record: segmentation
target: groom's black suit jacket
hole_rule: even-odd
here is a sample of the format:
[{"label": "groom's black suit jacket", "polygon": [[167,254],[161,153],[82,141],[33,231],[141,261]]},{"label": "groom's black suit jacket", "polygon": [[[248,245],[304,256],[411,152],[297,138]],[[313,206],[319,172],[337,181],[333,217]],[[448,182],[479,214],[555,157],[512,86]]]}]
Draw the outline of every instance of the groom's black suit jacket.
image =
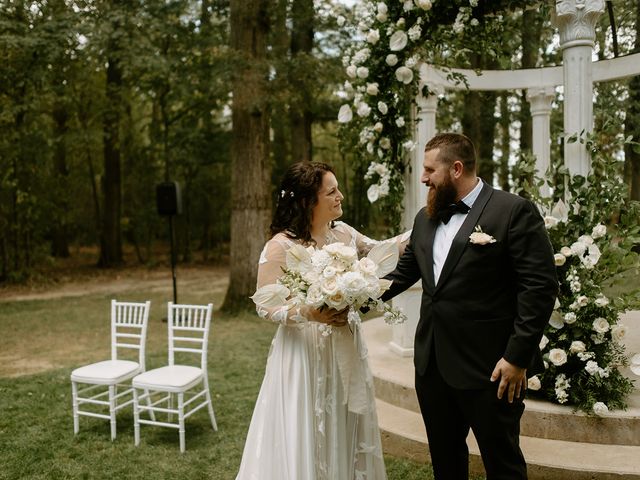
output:
[{"label": "groom's black suit jacket", "polygon": [[[394,282],[382,298],[388,299],[402,292],[421,279],[423,288],[420,317],[415,336],[414,361],[417,374],[424,375],[433,347],[440,373],[450,386],[462,389],[484,388],[490,385],[490,376],[498,360],[503,357],[512,364],[529,369],[529,375],[541,370],[542,362],[538,345],[553,308],[558,287],[552,249],[540,214],[531,202],[515,195],[494,189],[485,183],[479,195],[454,239],[437,284],[433,281],[433,243],[438,221],[430,219],[424,208],[417,214],[410,241],[395,270],[386,277]],[[469,238],[477,225],[497,242],[483,245],[472,244]]]}]

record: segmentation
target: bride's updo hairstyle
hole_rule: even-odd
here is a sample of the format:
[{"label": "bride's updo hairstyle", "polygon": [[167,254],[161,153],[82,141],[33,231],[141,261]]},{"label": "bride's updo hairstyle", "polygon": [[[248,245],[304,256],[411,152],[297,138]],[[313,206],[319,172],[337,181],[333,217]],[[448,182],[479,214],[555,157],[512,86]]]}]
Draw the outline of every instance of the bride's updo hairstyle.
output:
[{"label": "bride's updo hairstyle", "polygon": [[277,202],[270,229],[272,237],[281,231],[290,238],[301,240],[306,244],[314,244],[311,235],[312,210],[319,200],[317,194],[321,187],[324,175],[328,172],[335,174],[334,170],[329,165],[318,162],[298,162],[291,165],[287,170],[277,191]]}]

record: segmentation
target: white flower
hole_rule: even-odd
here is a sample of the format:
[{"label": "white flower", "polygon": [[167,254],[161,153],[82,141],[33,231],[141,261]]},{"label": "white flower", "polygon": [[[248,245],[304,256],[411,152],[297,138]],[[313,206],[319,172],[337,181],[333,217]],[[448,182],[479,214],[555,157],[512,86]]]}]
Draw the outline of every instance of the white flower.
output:
[{"label": "white flower", "polygon": [[335,275],[331,277],[323,278],[320,284],[320,286],[322,293],[328,296],[333,295],[339,291],[339,285],[337,277]]},{"label": "white flower", "polygon": [[597,362],[592,360],[588,360],[584,368],[589,374],[593,376],[594,375],[599,372],[599,367]]},{"label": "white flower", "polygon": [[331,307],[337,310],[341,310],[347,306],[347,301],[346,297],[343,292],[338,291],[327,298],[326,303]]},{"label": "white flower", "polygon": [[367,86],[366,93],[373,96],[378,95],[379,91],[378,83],[368,83]]},{"label": "white flower", "polygon": [[394,54],[388,54],[386,57],[385,62],[390,66],[395,66],[398,62],[398,57]]},{"label": "white flower", "polygon": [[605,318],[599,317],[592,322],[593,330],[597,332],[598,334],[602,334],[606,333],[609,329],[610,328],[609,324]]},{"label": "white flower", "polygon": [[457,18],[452,27],[453,31],[458,34],[462,32],[464,29],[464,25],[461,20],[460,22]]},{"label": "white flower", "polygon": [[321,289],[319,283],[314,283],[309,286],[307,291],[306,304],[310,305],[316,308],[318,308],[322,306],[324,302],[324,297]]},{"label": "white flower", "polygon": [[374,261],[367,257],[364,257],[359,260],[359,267],[362,272],[367,275],[375,275],[377,269],[377,265]]},{"label": "white flower", "polygon": [[601,238],[607,234],[606,226],[599,224],[594,227],[592,231],[591,236],[593,239],[597,239]]},{"label": "white flower", "polygon": [[405,19],[402,17],[397,20],[396,25],[399,28],[403,28],[405,25]]},{"label": "white flower", "polygon": [[576,314],[572,312],[569,312],[564,315],[564,322],[567,324],[572,324],[576,322],[577,318]]},{"label": "white flower", "polygon": [[613,339],[617,342],[621,342],[624,337],[626,334],[627,330],[627,326],[619,323],[619,324],[614,325],[611,329],[611,334]]},{"label": "white flower", "polygon": [[558,225],[559,221],[558,219],[552,216],[545,216],[544,219],[545,228],[549,230],[550,229],[552,229]]},{"label": "white flower", "polygon": [[601,416],[605,414],[609,411],[608,408],[605,403],[601,402],[595,402],[593,406],[593,411],[595,415]]},{"label": "white flower", "polygon": [[572,249],[566,246],[564,246],[560,249],[560,253],[566,257],[570,257],[572,254]]},{"label": "white flower", "polygon": [[365,47],[356,52],[353,57],[353,61],[356,65],[360,64],[364,62],[369,58],[370,54],[370,49]]},{"label": "white flower", "polygon": [[564,320],[563,316],[560,312],[556,311],[553,311],[551,315],[548,323],[553,327],[557,329],[560,329],[564,327]]},{"label": "white flower", "polygon": [[554,261],[556,266],[560,266],[564,265],[566,261],[566,257],[562,254],[560,253],[554,255]]},{"label": "white flower", "polygon": [[587,296],[581,295],[582,296],[578,296],[576,300],[578,306],[581,307],[588,305],[589,301]]},{"label": "white flower", "polygon": [[414,150],[416,146],[416,142],[413,142],[412,140],[408,140],[404,142],[403,143],[403,148],[409,152],[411,152]]},{"label": "white flower", "polygon": [[291,292],[287,287],[279,284],[269,284],[257,290],[251,298],[257,306],[269,308],[284,305]]},{"label": "white flower", "polygon": [[582,256],[585,252],[587,248],[587,245],[582,242],[578,241],[572,244],[570,248],[573,255]]},{"label": "white flower", "polygon": [[471,7],[477,7],[478,5],[478,0],[469,0],[469,3]]},{"label": "white flower", "polygon": [[556,298],[553,309],[556,310],[561,306],[560,302],[558,298]]},{"label": "white flower", "polygon": [[286,262],[287,268],[295,272],[303,273],[309,270],[312,265],[311,252],[301,245],[294,245],[286,251]]},{"label": "white flower", "polygon": [[550,215],[556,218],[560,222],[566,222],[568,219],[568,208],[565,203],[560,199],[556,204],[551,210]]},{"label": "white flower", "polygon": [[332,243],[325,246],[323,248],[329,255],[336,259],[348,264],[352,263],[357,260],[357,253],[355,249],[340,242],[335,242],[337,243]]},{"label": "white flower", "polygon": [[380,122],[378,122],[374,125],[373,130],[379,133],[383,130],[383,124]]},{"label": "white flower", "polygon": [[572,341],[569,351],[574,354],[585,352],[586,348],[586,345],[581,341]]},{"label": "white flower", "polygon": [[416,66],[420,59],[421,58],[417,55],[412,55],[412,56],[408,58],[405,62],[405,66],[412,68]]},{"label": "white flower", "polygon": [[406,124],[405,123],[404,117],[401,116],[397,118],[395,123],[396,123],[397,126],[401,128],[402,127]]},{"label": "white flower", "polygon": [[361,117],[365,117],[369,115],[371,111],[371,109],[367,103],[361,102],[358,106],[357,110],[357,114]]},{"label": "white flower", "polygon": [[406,47],[408,40],[407,34],[401,30],[397,30],[390,38],[389,43],[389,47],[391,51],[400,51]]},{"label": "white flower", "polygon": [[337,17],[336,21],[338,26],[342,27],[345,23],[346,19],[344,16],[341,15]]},{"label": "white flower", "polygon": [[609,299],[605,296],[601,294],[598,294],[597,298],[594,301],[595,304],[600,307],[604,307],[608,305],[609,303]]},{"label": "white flower", "polygon": [[595,357],[595,353],[593,352],[579,352],[577,355],[580,360],[584,362],[584,361],[588,361],[590,359]]},{"label": "white flower", "polygon": [[410,84],[413,79],[413,71],[409,68],[405,66],[402,66],[397,69],[396,68],[395,75],[397,80],[405,84]]},{"label": "white flower", "polygon": [[416,6],[426,11],[431,9],[432,7],[432,2],[429,0],[414,0]]},{"label": "white flower", "polygon": [[357,77],[364,79],[368,77],[369,73],[369,69],[367,67],[361,66],[359,68],[358,66],[356,73],[357,73]]},{"label": "white flower", "polygon": [[543,335],[540,341],[539,345],[539,349],[542,350],[544,349],[549,342],[549,338],[544,335]]},{"label": "white flower", "polygon": [[354,65],[349,65],[346,69],[346,73],[348,77],[352,78],[356,78],[357,74],[357,67]]},{"label": "white flower", "polygon": [[379,188],[377,184],[373,184],[368,188],[367,193],[367,197],[371,204],[372,203],[376,202],[380,196],[380,193]]},{"label": "white flower", "polygon": [[420,25],[416,24],[409,29],[407,33],[410,40],[413,41],[419,40],[422,32]]},{"label": "white flower", "polygon": [[476,18],[472,18],[469,23],[470,23],[471,26],[475,26],[474,27],[479,25],[479,20]]},{"label": "white flower", "polygon": [[374,172],[381,176],[383,176],[387,174],[388,173],[388,169],[386,165],[381,163],[376,163],[373,167]]},{"label": "white flower", "polygon": [[406,12],[413,10],[415,8],[412,0],[404,0],[403,6],[403,10]]},{"label": "white flower", "polygon": [[482,228],[478,225],[477,225],[474,232],[469,236],[470,242],[471,244],[484,245],[495,243],[496,239],[492,236],[482,231]]},{"label": "white flower", "polygon": [[535,391],[540,390],[541,386],[541,382],[537,376],[534,376],[528,379],[528,381],[527,388],[533,391]]},{"label": "white flower", "polygon": [[549,355],[549,360],[556,366],[561,366],[567,362],[567,356],[565,351],[559,348],[555,348],[550,350]]},{"label": "white flower", "polygon": [[377,105],[378,110],[384,115],[388,112],[388,108],[385,102],[380,101]]},{"label": "white flower", "polygon": [[338,119],[339,123],[347,123],[351,121],[353,117],[353,114],[351,108],[348,104],[345,104],[340,107],[340,109],[338,113]]},{"label": "white flower", "polygon": [[384,13],[378,12],[376,16],[376,18],[379,22],[383,23],[387,21],[388,19],[387,13]]},{"label": "white flower", "polygon": [[598,264],[597,263],[602,255],[598,246],[594,244],[588,245],[588,256],[584,257],[582,261],[585,266]]},{"label": "white flower", "polygon": [[380,34],[378,30],[377,29],[373,29],[368,32],[368,33],[366,38],[367,42],[373,45],[374,45],[378,42],[380,38]]},{"label": "white flower", "polygon": [[357,272],[346,272],[341,278],[341,283],[344,290],[347,296],[356,297],[362,295],[363,291],[367,286],[367,283],[361,273]]},{"label": "white flower", "polygon": [[632,372],[636,375],[640,375],[640,353],[636,353],[630,360],[630,368]]},{"label": "white flower", "polygon": [[580,291],[581,287],[581,283],[579,281],[575,280],[570,283],[570,287],[572,291],[572,292],[576,293]]},{"label": "white flower", "polygon": [[380,13],[386,14],[388,13],[388,9],[387,5],[383,2],[379,2],[378,4],[377,2],[377,12]]},{"label": "white flower", "polygon": [[391,144],[390,139],[386,137],[382,137],[379,142],[381,148],[387,150],[391,148]]},{"label": "white flower", "polygon": [[593,238],[589,235],[583,235],[578,238],[578,241],[583,243],[587,245],[592,245],[594,242]]}]

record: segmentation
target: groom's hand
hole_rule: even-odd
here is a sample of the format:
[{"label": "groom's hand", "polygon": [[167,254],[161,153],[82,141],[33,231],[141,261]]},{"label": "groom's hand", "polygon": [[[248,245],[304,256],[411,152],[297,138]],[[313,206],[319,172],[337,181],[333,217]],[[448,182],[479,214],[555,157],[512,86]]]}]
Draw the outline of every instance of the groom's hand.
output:
[{"label": "groom's hand", "polygon": [[494,382],[500,379],[500,383],[497,392],[497,397],[501,400],[506,389],[509,403],[513,402],[514,397],[519,398],[521,394],[523,394],[526,389],[527,384],[526,373],[526,368],[522,368],[510,363],[503,358],[501,358],[497,363],[491,375],[491,381]]}]

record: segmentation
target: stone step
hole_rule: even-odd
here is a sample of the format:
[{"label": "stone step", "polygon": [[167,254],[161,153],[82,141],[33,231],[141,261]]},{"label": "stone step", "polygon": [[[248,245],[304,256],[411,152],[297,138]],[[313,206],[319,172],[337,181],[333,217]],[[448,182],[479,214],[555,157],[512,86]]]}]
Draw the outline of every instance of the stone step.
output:
[{"label": "stone step", "polygon": [[[521,422],[521,431],[524,436],[566,441],[602,444],[640,446],[640,392],[637,388],[629,398],[629,408],[625,411],[612,411],[602,417],[589,416],[580,412],[575,412],[573,408],[535,399],[527,399],[525,412]],[[369,360],[374,379],[376,397],[388,403],[418,413],[419,408],[414,388],[414,378],[413,361],[411,357],[401,357],[390,350],[388,344],[391,334],[390,329],[382,319],[373,319],[364,323],[363,330],[369,353]],[[640,322],[630,324],[628,328],[640,331]]]},{"label": "stone step", "polygon": [[[640,446],[627,446],[563,441],[521,436],[521,448],[527,461],[529,479],[534,480],[640,480]],[[428,444],[421,416],[417,413],[380,400],[376,401],[384,453],[424,463],[429,463]],[[470,453],[470,471],[475,474],[484,475],[484,470],[476,441],[471,432],[467,440]]]}]

